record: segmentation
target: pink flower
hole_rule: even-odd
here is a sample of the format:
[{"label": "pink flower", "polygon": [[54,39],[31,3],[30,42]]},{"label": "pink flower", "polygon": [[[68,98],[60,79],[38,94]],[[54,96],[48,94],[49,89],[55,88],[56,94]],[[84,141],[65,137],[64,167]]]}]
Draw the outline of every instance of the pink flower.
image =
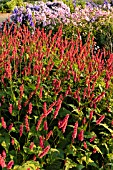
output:
[{"label": "pink flower", "polygon": [[47,154],[50,149],[50,145],[48,146],[39,154],[38,153],[39,158],[41,158]]},{"label": "pink flower", "polygon": [[12,104],[9,104],[9,113],[12,114],[13,106]]},{"label": "pink flower", "polygon": [[31,114],[32,112],[32,103],[30,101],[29,105],[28,114]]},{"label": "pink flower", "polygon": [[14,161],[12,160],[8,163],[7,168],[7,169],[11,169],[14,164]]},{"label": "pink flower", "polygon": [[95,111],[91,110],[90,112],[89,119],[91,120],[93,116],[93,112]]},{"label": "pink flower", "polygon": [[48,130],[48,126],[47,121],[44,121],[44,130],[48,131],[46,130]]},{"label": "pink flower", "polygon": [[11,142],[13,146],[15,144],[15,140],[12,138]]},{"label": "pink flower", "polygon": [[11,123],[8,128],[9,132],[12,128],[13,126],[13,123]]},{"label": "pink flower", "polygon": [[20,98],[22,98],[24,89],[24,85],[22,84],[20,87]]},{"label": "pink flower", "polygon": [[85,141],[84,141],[83,145],[84,143],[84,149],[87,149],[87,145]]},{"label": "pink flower", "polygon": [[37,123],[36,128],[37,132],[38,130],[39,129],[43,119],[45,117],[43,113],[40,117],[40,118]]},{"label": "pink flower", "polygon": [[5,161],[1,154],[0,155],[0,165],[2,168],[6,167]]},{"label": "pink flower", "polygon": [[78,135],[78,139],[79,141],[83,141],[84,139],[84,129],[83,131],[82,129]]},{"label": "pink flower", "polygon": [[23,124],[23,122],[20,126],[19,132],[20,136],[21,137],[23,133],[23,126],[24,128]]},{"label": "pink flower", "polygon": [[44,102],[43,107],[43,112],[46,117],[47,114],[47,106],[46,102]]},{"label": "pink flower", "polygon": [[4,149],[2,152],[2,156],[5,160],[6,156],[6,153]]},{"label": "pink flower", "polygon": [[48,140],[51,136],[52,134],[53,136],[53,131],[51,129],[50,131],[46,136],[46,140]]},{"label": "pink flower", "polygon": [[58,123],[58,127],[61,128],[63,133],[64,133],[67,126],[68,121],[69,117],[69,114],[67,114],[63,120],[59,120]]},{"label": "pink flower", "polygon": [[98,125],[102,122],[105,117],[105,115],[101,115],[99,119],[96,121],[96,125]]},{"label": "pink flower", "polygon": [[29,147],[31,151],[32,149],[33,151],[34,143],[34,142],[31,142]]},{"label": "pink flower", "polygon": [[29,132],[30,130],[28,119],[28,115],[26,115],[25,118],[25,123],[26,131]]},{"label": "pink flower", "polygon": [[41,135],[39,138],[39,144],[41,148],[44,148],[44,144],[43,137]]},{"label": "pink flower", "polygon": [[94,137],[90,138],[90,143],[94,141],[96,137],[97,136],[92,136]]},{"label": "pink flower", "polygon": [[78,121],[77,121],[74,126],[74,130],[72,136],[72,142],[73,144],[74,140],[77,136],[78,123]]},{"label": "pink flower", "polygon": [[6,128],[6,122],[5,122],[3,117],[1,117],[1,120],[2,126],[5,130]]}]

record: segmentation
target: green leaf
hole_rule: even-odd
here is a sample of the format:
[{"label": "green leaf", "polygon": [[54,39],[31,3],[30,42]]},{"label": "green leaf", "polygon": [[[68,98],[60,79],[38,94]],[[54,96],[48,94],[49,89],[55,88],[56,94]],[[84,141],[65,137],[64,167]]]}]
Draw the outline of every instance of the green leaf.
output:
[{"label": "green leaf", "polygon": [[98,168],[99,168],[96,163],[92,162],[89,162],[88,165]]},{"label": "green leaf", "polygon": [[69,170],[70,168],[77,167],[77,164],[73,161],[67,157],[65,161],[66,162],[65,165],[65,170]]},{"label": "green leaf", "polygon": [[64,159],[64,154],[63,150],[59,149],[51,148],[50,151],[50,155],[53,160],[55,159],[53,158],[57,159],[55,158],[60,159]]},{"label": "green leaf", "polygon": [[0,144],[3,146],[6,151],[7,152],[8,152],[10,144],[10,137],[8,133],[7,133],[3,130],[1,130],[0,139]]},{"label": "green leaf", "polygon": [[59,170],[61,166],[62,162],[62,160],[58,159],[58,160],[53,161],[55,162],[51,162],[53,163],[48,166],[47,167],[45,170]]},{"label": "green leaf", "polygon": [[59,116],[62,117],[63,117],[67,114],[71,114],[71,112],[65,108],[63,107],[62,107],[59,112]]},{"label": "green leaf", "polygon": [[105,128],[111,133],[113,134],[113,130],[111,129],[105,124],[100,123],[99,125],[104,127]]}]

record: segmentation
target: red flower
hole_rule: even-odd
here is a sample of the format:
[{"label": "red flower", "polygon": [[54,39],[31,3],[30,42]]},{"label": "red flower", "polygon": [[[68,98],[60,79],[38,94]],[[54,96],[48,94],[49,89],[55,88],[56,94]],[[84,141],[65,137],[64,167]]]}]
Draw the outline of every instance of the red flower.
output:
[{"label": "red flower", "polygon": [[58,123],[58,127],[61,128],[62,128],[62,132],[64,133],[68,122],[69,116],[69,114],[67,114],[63,120],[59,120]]},{"label": "red flower", "polygon": [[94,137],[90,138],[90,143],[94,141],[96,137],[97,136],[92,136]]},{"label": "red flower", "polygon": [[2,152],[2,156],[5,160],[6,156],[6,153],[4,149]]},{"label": "red flower", "polygon": [[44,144],[43,137],[41,135],[39,138],[39,144],[41,148],[44,148]]},{"label": "red flower", "polygon": [[28,114],[31,114],[32,112],[32,103],[30,101],[29,105]]},{"label": "red flower", "polygon": [[33,151],[34,143],[34,142],[31,142],[29,147],[31,151],[32,149]]},{"label": "red flower", "polygon": [[12,128],[13,126],[13,123],[11,123],[8,128],[9,132]]},{"label": "red flower", "polygon": [[9,113],[12,114],[13,106],[12,104],[9,104]]},{"label": "red flower", "polygon": [[6,128],[6,122],[5,122],[3,117],[1,117],[1,120],[2,126],[5,130]]},{"label": "red flower", "polygon": [[99,119],[96,121],[96,125],[98,125],[102,122],[105,117],[105,115],[101,115]]},{"label": "red flower", "polygon": [[30,130],[28,119],[28,115],[26,115],[25,118],[25,123],[26,131],[29,132]]},{"label": "red flower", "polygon": [[90,112],[89,119],[91,120],[93,116],[93,112],[95,111],[91,110]]},{"label": "red flower", "polygon": [[84,143],[84,149],[87,149],[87,145],[85,141],[84,141],[83,145]]},{"label": "red flower", "polygon": [[50,145],[48,146],[39,154],[38,153],[39,158],[41,158],[47,154],[50,149]]},{"label": "red flower", "polygon": [[78,135],[78,139],[79,141],[83,141],[84,139],[84,129],[83,131],[82,129]]},{"label": "red flower", "polygon": [[23,126],[24,128],[23,124],[23,122],[20,126],[19,132],[20,136],[21,137],[23,133]]},{"label": "red flower", "polygon": [[37,132],[38,130],[39,129],[41,124],[44,117],[44,115],[43,113],[40,117],[40,118],[37,123],[36,128]]},{"label": "red flower", "polygon": [[1,154],[0,155],[0,165],[2,168],[6,167],[5,161]]},{"label": "red flower", "polygon": [[15,144],[15,140],[12,138],[11,142],[13,146]]},{"label": "red flower", "polygon": [[7,169],[11,169],[14,164],[14,161],[12,160],[8,163],[7,168]]},{"label": "red flower", "polygon": [[72,142],[73,144],[74,140],[77,136],[78,123],[78,121],[77,121],[74,126],[74,130],[72,136]]},{"label": "red flower", "polygon": [[47,121],[44,121],[44,130],[48,130],[48,126]]},{"label": "red flower", "polygon": [[20,98],[22,98],[24,89],[24,85],[22,84],[20,87]]},{"label": "red flower", "polygon": [[46,140],[48,140],[51,136],[52,134],[53,136],[53,131],[51,129],[50,131],[46,136]]}]

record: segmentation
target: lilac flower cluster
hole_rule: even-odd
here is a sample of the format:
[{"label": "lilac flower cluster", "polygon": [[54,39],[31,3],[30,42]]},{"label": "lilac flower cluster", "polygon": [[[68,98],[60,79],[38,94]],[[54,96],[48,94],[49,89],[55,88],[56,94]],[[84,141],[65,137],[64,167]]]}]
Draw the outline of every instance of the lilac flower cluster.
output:
[{"label": "lilac flower cluster", "polygon": [[110,15],[111,12],[109,10],[107,11],[100,8],[96,8],[92,7],[92,8],[88,6],[87,6],[83,9],[82,10],[79,6],[77,7],[76,8],[76,9],[74,13],[73,12],[71,16],[72,22],[75,26],[76,25],[83,24],[81,23],[85,21],[88,22],[95,22],[98,18],[102,17],[106,17],[106,16]]},{"label": "lilac flower cluster", "polygon": [[29,4],[26,5],[26,7],[16,7],[12,13],[11,18],[11,19],[14,23],[27,24],[29,26],[34,27],[35,23],[38,26],[47,27],[45,26],[51,27],[57,24],[58,23],[68,24],[70,21],[69,19],[71,15],[70,10],[70,9],[67,5],[62,2],[58,1],[59,2],[51,2],[49,1],[45,3],[42,0],[41,2],[37,2],[37,5],[35,2],[35,5]]}]

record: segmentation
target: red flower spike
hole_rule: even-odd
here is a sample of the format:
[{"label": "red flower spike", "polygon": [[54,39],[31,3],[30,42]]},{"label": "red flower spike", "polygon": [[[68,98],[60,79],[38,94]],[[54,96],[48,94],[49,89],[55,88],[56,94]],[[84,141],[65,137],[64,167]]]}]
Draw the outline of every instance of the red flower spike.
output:
[{"label": "red flower spike", "polygon": [[14,164],[14,161],[12,160],[8,163],[7,168],[8,170],[11,169]]},{"label": "red flower spike", "polygon": [[69,115],[68,113],[62,121],[60,119],[58,122],[58,128],[61,128],[63,133],[64,133],[68,122],[69,116]]},{"label": "red flower spike", "polygon": [[78,121],[77,121],[74,126],[74,130],[72,136],[72,142],[73,144],[74,140],[77,136],[78,125]]},{"label": "red flower spike", "polygon": [[5,130],[7,126],[6,127],[6,122],[5,122],[3,117],[1,117],[1,120],[2,126]]},{"label": "red flower spike", "polygon": [[15,143],[15,141],[12,137],[11,142],[11,144],[14,145]]},{"label": "red flower spike", "polygon": [[39,98],[42,99],[42,97],[43,87],[40,88]]},{"label": "red flower spike", "polygon": [[26,115],[25,118],[25,123],[26,131],[29,132],[30,130],[28,119],[28,115]]},{"label": "red flower spike", "polygon": [[97,136],[92,136],[94,137],[90,138],[90,143],[94,141],[96,137]]},{"label": "red flower spike", "polygon": [[84,129],[83,131],[82,129],[78,135],[78,139],[79,141],[83,141],[84,139]]},{"label": "red flower spike", "polygon": [[18,102],[18,110],[20,111],[22,107],[21,105],[21,101],[19,99]]},{"label": "red flower spike", "polygon": [[8,128],[9,131],[11,131],[13,126],[13,123],[11,123]]},{"label": "red flower spike", "polygon": [[43,137],[41,135],[39,138],[39,144],[42,149],[44,148],[44,144]]},{"label": "red flower spike", "polygon": [[23,83],[20,87],[20,99],[23,97],[24,87]]},{"label": "red flower spike", "polygon": [[0,165],[2,168],[6,167],[6,164],[4,159],[0,153]]},{"label": "red flower spike", "polygon": [[2,156],[5,160],[6,156],[6,153],[4,149],[2,152]]},{"label": "red flower spike", "polygon": [[23,133],[23,126],[24,128],[23,122],[20,126],[19,132],[20,136],[21,137]]},{"label": "red flower spike", "polygon": [[48,152],[50,149],[50,145],[48,146],[39,154],[38,155],[39,158],[41,158],[45,156]]},{"label": "red flower spike", "polygon": [[43,105],[43,111],[45,117],[47,114],[47,105],[45,101]]},{"label": "red flower spike", "polygon": [[32,103],[30,101],[29,105],[28,114],[31,114],[32,112]]},{"label": "red flower spike", "polygon": [[104,120],[105,116],[106,115],[101,115],[99,119],[96,121],[96,125],[98,125]]},{"label": "red flower spike", "polygon": [[37,132],[39,129],[43,119],[45,116],[43,113],[40,117],[40,118],[37,123],[36,128]]},{"label": "red flower spike", "polygon": [[9,109],[8,109],[10,114],[12,114],[13,106],[12,104],[9,104]]},{"label": "red flower spike", "polygon": [[51,129],[49,133],[48,131],[48,134],[46,136],[46,140],[50,140],[48,139],[53,135],[53,131]]},{"label": "red flower spike", "polygon": [[84,117],[82,123],[84,126],[86,123],[86,117]]},{"label": "red flower spike", "polygon": [[92,110],[91,110],[89,115],[89,119],[92,120],[94,111]]},{"label": "red flower spike", "polygon": [[31,142],[29,147],[31,151],[32,149],[33,151],[34,146],[34,142]]},{"label": "red flower spike", "polygon": [[84,141],[83,145],[85,150],[86,148],[87,150],[87,145],[85,141]]},{"label": "red flower spike", "polygon": [[46,130],[48,130],[48,126],[47,121],[44,121],[44,130],[48,131]]}]

